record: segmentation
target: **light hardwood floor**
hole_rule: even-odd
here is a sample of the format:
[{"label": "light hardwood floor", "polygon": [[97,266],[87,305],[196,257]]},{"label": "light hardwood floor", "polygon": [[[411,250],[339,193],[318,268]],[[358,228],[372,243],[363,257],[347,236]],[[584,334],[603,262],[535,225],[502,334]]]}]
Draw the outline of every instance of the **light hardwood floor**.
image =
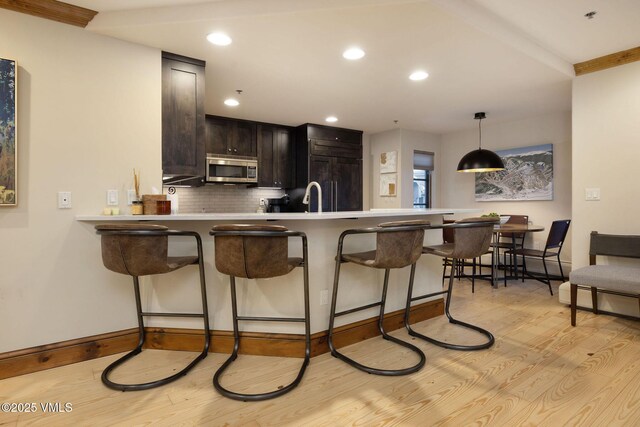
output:
[{"label": "light hardwood floor", "polygon": [[[278,399],[255,403],[233,401],[220,396],[212,387],[211,376],[227,355],[211,354],[188,375],[174,383],[155,390],[125,393],[109,390],[101,384],[100,373],[117,355],[0,381],[0,402],[35,402],[38,406],[37,413],[0,413],[0,425],[143,425],[316,426],[364,425],[441,426],[485,425],[508,426],[592,426],[640,426],[640,322],[579,311],[577,328],[570,327],[568,308],[558,303],[543,284],[528,280],[492,290],[485,282],[477,283],[475,294],[471,295],[469,283],[461,282],[454,294],[453,312],[460,318],[486,327],[496,335],[496,344],[489,350],[470,352],[445,350],[424,342],[413,340],[427,354],[427,365],[419,372],[405,377],[382,377],[365,374],[326,354],[313,359],[300,386],[292,392]],[[225,379],[225,386],[253,392],[266,390],[288,382],[297,371],[299,359],[241,356]],[[344,352],[368,363],[386,367],[399,367],[414,362],[413,355],[376,338],[346,348]],[[145,351],[138,361],[132,362],[117,375],[136,381],[164,373],[157,371],[170,364],[184,362],[194,356],[191,352]],[[471,341],[476,337],[457,330],[440,318],[419,323],[415,328],[423,333]],[[72,403],[72,411],[65,413],[44,413],[38,404],[47,402]],[[393,335],[410,339],[402,329]]]}]

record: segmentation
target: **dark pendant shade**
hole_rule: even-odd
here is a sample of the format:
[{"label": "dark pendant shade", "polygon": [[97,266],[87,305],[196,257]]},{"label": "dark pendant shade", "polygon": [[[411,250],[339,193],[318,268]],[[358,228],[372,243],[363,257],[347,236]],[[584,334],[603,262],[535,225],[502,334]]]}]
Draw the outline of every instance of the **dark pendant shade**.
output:
[{"label": "dark pendant shade", "polygon": [[497,154],[492,151],[484,149],[477,149],[466,154],[460,161],[457,168],[457,172],[488,172],[502,170],[505,168],[502,159]]},{"label": "dark pendant shade", "polygon": [[482,149],[482,142],[481,121],[486,118],[486,114],[483,112],[475,113],[474,119],[478,120],[479,128],[479,148],[468,153],[460,160],[457,169],[458,172],[491,172],[505,169],[502,159],[495,153],[493,151]]}]

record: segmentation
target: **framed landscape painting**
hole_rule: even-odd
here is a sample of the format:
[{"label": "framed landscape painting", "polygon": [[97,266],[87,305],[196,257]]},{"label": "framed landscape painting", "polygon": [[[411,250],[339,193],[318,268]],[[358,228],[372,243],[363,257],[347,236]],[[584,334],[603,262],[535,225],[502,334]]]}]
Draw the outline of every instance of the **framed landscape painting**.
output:
[{"label": "framed landscape painting", "polygon": [[0,207],[5,206],[15,206],[17,203],[17,151],[16,128],[17,119],[16,114],[17,66],[16,61],[8,59],[0,58]]},{"label": "framed landscape painting", "polygon": [[504,170],[493,172],[475,173],[475,201],[520,201],[543,200],[553,200],[553,143],[505,150],[496,151],[503,161],[505,166]]}]

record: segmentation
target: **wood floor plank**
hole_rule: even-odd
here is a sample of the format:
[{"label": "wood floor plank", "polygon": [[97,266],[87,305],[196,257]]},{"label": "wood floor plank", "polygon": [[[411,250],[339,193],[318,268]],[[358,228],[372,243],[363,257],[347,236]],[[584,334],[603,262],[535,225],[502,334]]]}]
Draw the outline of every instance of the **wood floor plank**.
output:
[{"label": "wood floor plank", "polygon": [[[543,284],[528,280],[494,288],[479,282],[473,295],[465,280],[455,284],[452,311],[455,317],[488,328],[496,337],[496,344],[488,350],[469,352],[447,350],[411,337],[403,330],[394,331],[392,335],[411,342],[425,352],[428,362],[420,372],[404,377],[382,377],[363,373],[327,354],[313,358],[299,387],[278,399],[261,402],[239,402],[224,398],[212,388],[212,375],[229,355],[212,353],[186,376],[166,386],[148,391],[124,393],[108,389],[100,381],[102,370],[120,355],[115,355],[0,381],[0,400],[4,402],[71,402],[73,411],[65,413],[0,413],[0,426],[136,425],[313,426],[374,425],[429,426],[493,425],[498,426],[527,425],[634,426],[640,423],[640,322],[579,311],[577,327],[570,327],[568,308],[558,303]],[[261,391],[284,384],[295,376],[302,359],[241,355],[228,371],[222,383],[235,390]],[[125,381],[142,381],[168,374],[188,363],[197,353],[145,350],[141,356],[116,371],[112,378]],[[411,352],[378,337],[341,349],[361,362],[383,367],[411,365],[416,359]],[[449,324],[443,316],[416,324],[417,331],[456,342],[474,342],[479,336]]]}]

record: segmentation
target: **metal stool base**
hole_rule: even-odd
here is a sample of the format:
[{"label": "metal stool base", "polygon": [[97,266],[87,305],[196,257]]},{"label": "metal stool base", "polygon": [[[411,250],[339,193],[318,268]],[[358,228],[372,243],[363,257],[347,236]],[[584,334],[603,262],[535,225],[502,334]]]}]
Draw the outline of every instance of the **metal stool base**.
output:
[{"label": "metal stool base", "polygon": [[273,391],[263,393],[249,394],[245,394],[231,391],[223,387],[220,383],[220,379],[224,371],[237,359],[237,352],[234,352],[216,372],[213,378],[213,384],[215,389],[224,396],[235,400],[246,401],[258,401],[270,399],[278,397],[287,393],[294,389],[301,381],[310,360],[309,352],[307,352],[301,367],[295,379],[290,384],[281,387]]},{"label": "metal stool base", "polygon": [[[360,370],[370,374],[386,376],[398,376],[410,374],[418,371],[423,368],[426,362],[426,356],[418,347],[387,334],[383,327],[384,311],[387,293],[390,269],[385,269],[385,276],[381,301],[363,306],[358,307],[338,313],[335,312],[340,270],[340,263],[341,253],[340,251],[336,263],[336,270],[334,280],[334,285],[328,337],[328,342],[332,356],[342,360],[352,366]],[[412,351],[418,355],[420,359],[418,363],[411,367],[400,369],[380,369],[364,365],[346,356],[338,351],[333,342],[333,333],[335,317],[364,309],[380,305],[380,310],[378,322],[378,327],[383,339],[393,342]],[[411,266],[410,286],[412,286],[415,274],[415,264]],[[338,249],[341,251],[341,244]]]},{"label": "metal stool base", "polygon": [[[404,319],[404,325],[410,335],[421,339],[444,348],[462,351],[472,351],[485,349],[491,347],[495,342],[495,338],[489,331],[474,325],[453,318],[450,313],[450,306],[454,280],[453,273],[449,278],[449,287],[447,290],[417,297],[412,297],[413,285],[413,281],[410,282]],[[447,294],[445,302],[445,314],[449,320],[449,323],[477,331],[486,337],[487,341],[484,343],[473,345],[454,344],[438,340],[427,336],[417,332],[412,329],[409,323],[409,318],[411,302],[414,301],[437,295],[446,294]],[[452,270],[455,270],[457,263],[461,261],[454,259],[452,262]],[[414,267],[413,265],[412,270],[412,276]]]},{"label": "metal stool base", "polygon": [[[138,320],[139,338],[137,347],[132,351],[115,361],[105,368],[101,376],[102,383],[109,388],[121,391],[132,391],[145,390],[161,386],[167,384],[176,380],[187,374],[195,365],[207,356],[210,344],[209,327],[203,264],[199,263],[200,267],[201,281],[201,289],[203,300],[203,314],[179,313],[169,313],[173,317],[202,317],[204,321],[205,343],[202,352],[188,365],[178,372],[170,376],[157,380],[145,383],[135,384],[123,384],[114,382],[109,379],[110,373],[117,367],[125,362],[141,353],[145,340],[145,336],[143,316],[161,315],[168,315],[167,313],[143,313],[141,305],[140,289],[138,277],[133,276],[134,288],[136,301]],[[203,255],[200,252],[200,261]]]},{"label": "metal stool base", "polygon": [[[302,241],[303,261],[302,265],[303,269],[304,313],[304,318],[282,317],[271,317],[239,316],[237,306],[236,282],[234,276],[230,276],[230,281],[234,339],[234,347],[231,355],[215,373],[213,377],[213,386],[220,394],[231,399],[243,401],[260,401],[275,398],[290,392],[299,385],[310,361],[311,346],[310,329],[310,323],[308,261],[308,248],[306,235],[301,232],[285,231],[287,232],[244,232],[245,235],[268,236],[300,236]],[[220,384],[220,379],[225,370],[237,359],[240,344],[239,327],[239,321],[262,321],[295,322],[305,323],[305,355],[300,369],[296,377],[292,382],[273,391],[262,393],[248,394],[235,392],[227,389]],[[212,235],[232,235],[234,232],[216,232]]]},{"label": "metal stool base", "polygon": [[135,349],[121,358],[109,365],[103,372],[101,378],[104,385],[112,389],[122,391],[132,391],[145,390],[161,386],[172,382],[187,374],[195,365],[207,356],[208,349],[199,354],[191,363],[179,372],[168,377],[146,383],[136,384],[126,384],[116,383],[108,379],[109,374],[117,367],[142,352],[142,348],[140,346]]}]

